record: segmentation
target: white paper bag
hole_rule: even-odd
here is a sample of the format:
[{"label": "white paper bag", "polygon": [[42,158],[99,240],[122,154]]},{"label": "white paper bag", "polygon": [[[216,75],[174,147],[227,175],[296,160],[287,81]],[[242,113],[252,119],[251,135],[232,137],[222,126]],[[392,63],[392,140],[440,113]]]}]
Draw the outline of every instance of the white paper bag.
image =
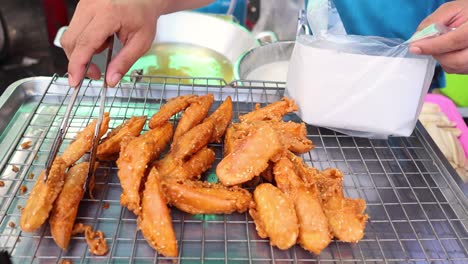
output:
[{"label": "white paper bag", "polygon": [[327,29],[334,26],[322,20],[329,17],[323,13],[334,9],[331,2],[322,0],[310,0],[308,12],[309,20],[314,36],[300,36],[297,40],[289,65],[286,94],[295,100],[300,109],[298,113],[305,123],[328,128],[353,136],[376,138],[386,138],[390,136],[409,136],[415,128],[425,95],[429,88],[434,72],[435,62],[432,57],[409,54],[409,45],[400,40],[340,34],[332,35]]}]

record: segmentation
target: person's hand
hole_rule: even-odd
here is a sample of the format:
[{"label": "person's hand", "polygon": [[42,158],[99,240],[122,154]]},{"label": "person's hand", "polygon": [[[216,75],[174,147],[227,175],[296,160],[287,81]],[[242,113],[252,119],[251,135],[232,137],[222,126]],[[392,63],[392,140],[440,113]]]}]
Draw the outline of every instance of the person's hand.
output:
[{"label": "person's hand", "polygon": [[[112,34],[116,33],[118,38],[124,47],[113,58],[108,67],[106,79],[110,86],[114,87],[137,59],[149,49],[154,39],[156,28],[156,22],[159,16],[165,12],[165,0],[80,0],[78,4],[74,15],[68,28],[61,39],[61,43],[69,60],[68,70],[70,86],[75,87],[85,74],[85,69],[86,65],[93,55],[102,51],[107,47],[107,40]],[[86,74],[89,78],[99,79],[101,75],[101,71],[96,65],[92,64]]]},{"label": "person's hand", "polygon": [[432,14],[422,21],[417,30],[418,31],[423,29],[433,23],[439,23],[452,28],[457,28],[457,29],[440,36],[428,39],[421,40],[411,44],[410,51],[415,54],[420,54],[431,55],[439,62],[446,72],[451,73],[464,74],[468,74],[468,0],[459,0],[444,4]]}]

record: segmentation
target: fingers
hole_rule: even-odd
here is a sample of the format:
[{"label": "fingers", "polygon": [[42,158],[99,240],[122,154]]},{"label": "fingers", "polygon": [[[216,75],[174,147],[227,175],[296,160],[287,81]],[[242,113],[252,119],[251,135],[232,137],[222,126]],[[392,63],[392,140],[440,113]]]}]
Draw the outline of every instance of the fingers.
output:
[{"label": "fingers", "polygon": [[458,74],[468,74],[468,48],[467,48],[463,50],[462,50],[434,56],[434,57],[441,65],[447,73]]},{"label": "fingers", "polygon": [[451,2],[443,5],[421,22],[416,31],[419,31],[423,29],[433,23],[439,23],[447,26],[451,26],[453,27],[458,25],[451,25],[454,20],[457,16],[462,10],[462,8],[457,3]]},{"label": "fingers", "polygon": [[95,80],[99,80],[101,77],[101,72],[97,65],[93,63],[92,62],[86,74],[86,76],[90,78]]},{"label": "fingers", "polygon": [[[76,86],[83,77],[85,73],[85,68],[87,63],[95,53],[102,49],[102,45],[107,41],[108,37],[119,30],[119,23],[114,23],[115,19],[110,15],[102,15],[100,16],[95,16],[79,36],[76,41],[73,49],[69,57],[68,74],[69,72],[69,82],[71,86]],[[93,67],[90,73],[95,74],[95,67]]]},{"label": "fingers", "polygon": [[92,7],[82,3],[80,0],[76,8],[75,13],[80,15],[74,15],[67,30],[64,33],[60,41],[66,55],[69,59],[75,45],[75,41],[80,34],[88,25],[94,17],[94,12],[92,12]]},{"label": "fingers", "polygon": [[109,86],[114,87],[119,82],[122,77],[136,61],[140,57],[149,49],[153,41],[154,33],[143,31],[137,31],[137,32],[131,36],[129,36],[123,48],[119,52],[113,59],[108,67],[106,78],[107,82]]},{"label": "fingers", "polygon": [[468,24],[463,25],[455,30],[440,36],[428,39],[424,39],[411,44],[411,52],[416,54],[437,55],[460,50],[464,49],[468,47]]}]

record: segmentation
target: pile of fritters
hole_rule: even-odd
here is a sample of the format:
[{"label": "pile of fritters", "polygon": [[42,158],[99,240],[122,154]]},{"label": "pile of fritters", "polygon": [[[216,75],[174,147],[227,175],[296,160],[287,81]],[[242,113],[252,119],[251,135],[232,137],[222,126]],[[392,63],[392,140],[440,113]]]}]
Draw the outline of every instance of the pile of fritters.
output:
[{"label": "pile of fritters", "polygon": [[307,250],[318,255],[330,242],[333,237],[345,242],[356,242],[363,238],[367,217],[364,213],[366,203],[361,199],[352,199],[344,197],[342,186],[343,175],[337,169],[331,169],[321,172],[306,165],[301,158],[295,155],[308,152],[313,148],[312,142],[307,139],[306,127],[303,123],[283,122],[283,115],[297,110],[297,106],[290,99],[284,99],[261,108],[257,105],[254,111],[239,117],[241,123],[234,123],[228,128],[225,138],[225,156],[217,166],[216,173],[221,183],[228,186],[243,184],[261,176],[267,182],[256,186],[254,193],[254,205],[248,210],[254,220],[259,236],[263,238],[269,238],[271,244],[281,249],[287,249],[297,243]]},{"label": "pile of fritters", "polygon": [[[231,97],[227,97],[217,109],[209,115],[214,99],[213,94],[201,95],[184,95],[169,99],[149,121],[149,130],[141,133],[147,120],[145,116],[133,117],[108,133],[98,146],[97,154],[99,160],[116,161],[122,192],[119,202],[136,215],[138,227],[150,245],[162,255],[172,257],[178,256],[177,242],[168,205],[191,214],[225,214],[248,211],[254,220],[260,237],[270,239],[271,244],[281,249],[286,249],[297,243],[309,251],[318,254],[328,245],[333,237],[343,241],[356,242],[363,237],[367,216],[363,214],[365,207],[364,200],[344,198],[342,184],[343,175],[337,169],[330,169],[322,172],[308,166],[296,154],[306,153],[314,147],[307,136],[305,123],[283,122],[284,115],[296,111],[297,107],[292,100],[286,98],[262,108],[257,104],[255,110],[239,117],[240,123],[231,123],[233,108]],[[61,248],[66,249],[72,234],[79,203],[83,196],[88,163],[80,163],[65,171],[90,149],[95,120],[89,125],[54,163],[46,183],[39,177],[20,218],[23,231],[33,231],[43,224],[49,216],[53,239]],[[220,183],[203,182],[201,175],[213,166],[215,153],[208,144],[223,142],[224,136],[224,157],[215,169]],[[109,118],[107,113],[100,131],[104,135],[108,127]],[[244,184],[257,186],[252,194],[241,186]],[[176,128],[170,118],[181,112]],[[93,245],[103,253],[102,245]],[[258,185],[260,177],[265,182]]]}]

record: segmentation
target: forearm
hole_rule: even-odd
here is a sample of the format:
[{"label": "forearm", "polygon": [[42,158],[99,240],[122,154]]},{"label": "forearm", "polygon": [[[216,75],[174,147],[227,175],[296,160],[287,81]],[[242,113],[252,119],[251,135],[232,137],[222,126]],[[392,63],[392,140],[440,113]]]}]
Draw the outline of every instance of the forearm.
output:
[{"label": "forearm", "polygon": [[209,4],[213,2],[215,0],[164,0],[167,1],[164,10],[164,14],[166,14],[184,10],[192,9],[197,8],[208,5]]}]

